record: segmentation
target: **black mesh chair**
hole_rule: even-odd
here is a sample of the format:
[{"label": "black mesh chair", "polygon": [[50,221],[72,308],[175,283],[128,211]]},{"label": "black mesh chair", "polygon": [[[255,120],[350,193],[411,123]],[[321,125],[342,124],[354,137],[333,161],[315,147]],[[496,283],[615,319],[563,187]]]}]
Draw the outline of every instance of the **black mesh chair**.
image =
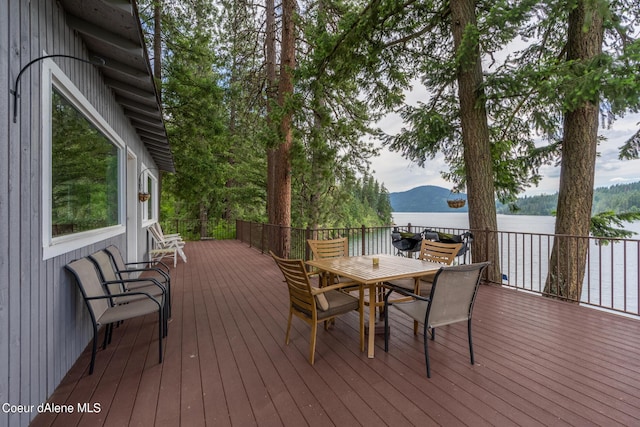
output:
[{"label": "black mesh chair", "polygon": [[[468,336],[471,364],[474,364],[474,357],[472,341],[472,313],[475,300],[482,273],[489,263],[485,262],[458,266],[443,267],[436,273],[429,297],[425,297],[412,292],[402,287],[390,285],[390,289],[385,295],[385,352],[389,347],[389,309],[394,308],[423,325],[424,347],[427,375],[430,379],[431,376],[428,347],[428,332],[431,331],[431,340],[435,340],[435,328],[466,321],[468,325]],[[395,292],[414,298],[407,302],[389,302],[389,296]]]}]

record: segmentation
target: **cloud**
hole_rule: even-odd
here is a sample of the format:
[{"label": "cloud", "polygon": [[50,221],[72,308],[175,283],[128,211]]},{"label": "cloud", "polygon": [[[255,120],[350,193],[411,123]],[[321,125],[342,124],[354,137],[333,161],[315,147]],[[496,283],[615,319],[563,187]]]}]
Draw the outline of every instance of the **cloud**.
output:
[{"label": "cloud", "polygon": [[[631,114],[615,121],[611,129],[600,129],[600,134],[606,138],[598,147],[599,156],[596,161],[595,187],[605,187],[621,183],[639,181],[640,160],[623,161],[618,159],[619,148],[640,128],[640,114]],[[382,147],[380,156],[371,160],[375,178],[386,187],[389,192],[396,192],[405,191],[421,185],[435,185],[447,188],[452,188],[452,184],[442,179],[441,172],[449,170],[441,155],[432,160],[428,160],[424,168],[402,157],[400,153],[390,152],[387,147]],[[558,191],[560,168],[552,166],[542,166],[541,171],[543,178],[537,187],[531,187],[525,191],[525,195],[551,194]],[[403,126],[400,116],[396,114],[385,116],[378,124],[381,129],[390,134],[399,132]],[[427,99],[427,94],[419,92],[420,85],[416,85],[417,91],[407,95],[407,101],[411,103]]]}]

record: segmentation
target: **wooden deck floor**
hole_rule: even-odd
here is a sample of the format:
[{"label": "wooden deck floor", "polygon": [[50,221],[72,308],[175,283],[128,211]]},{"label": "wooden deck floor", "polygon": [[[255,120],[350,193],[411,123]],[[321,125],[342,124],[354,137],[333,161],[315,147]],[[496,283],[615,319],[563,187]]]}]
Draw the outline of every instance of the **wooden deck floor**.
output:
[{"label": "wooden deck floor", "polygon": [[113,344],[98,353],[94,375],[87,375],[90,352],[86,350],[49,400],[57,404],[99,403],[99,413],[40,414],[32,426],[221,426],[382,425],[507,426],[511,425],[640,426],[640,321],[496,287],[481,286],[474,313],[475,366],[469,364],[465,324],[441,328],[431,349],[432,379],[426,379],[422,338],[413,336],[410,322],[394,316],[390,353],[383,352],[383,336],[376,337],[376,359],[369,359],[358,350],[357,313],[339,319],[331,331],[319,330],[315,366],[307,364],[309,327],[295,318],[290,346],[284,346],[288,298],[283,280],[272,259],[237,241],[206,241],[187,244],[188,264],[180,263],[173,271],[173,316],[165,346],[165,361],[158,365],[154,318],[131,321],[115,330]]}]

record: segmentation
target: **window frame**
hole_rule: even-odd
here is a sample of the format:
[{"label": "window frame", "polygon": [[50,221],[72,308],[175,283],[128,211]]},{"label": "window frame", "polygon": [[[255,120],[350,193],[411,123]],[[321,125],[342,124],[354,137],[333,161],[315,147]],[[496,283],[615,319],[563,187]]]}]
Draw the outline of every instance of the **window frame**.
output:
[{"label": "window frame", "polygon": [[[157,222],[158,220],[158,205],[157,201],[158,197],[158,179],[152,172],[153,169],[142,164],[139,179],[140,191],[148,193],[150,197],[147,201],[141,202],[142,227],[147,227]],[[151,209],[151,216],[148,215]],[[151,183],[151,187],[149,189],[149,183]]]},{"label": "window frame", "polygon": [[[126,233],[125,218],[126,198],[124,185],[125,181],[125,166],[126,144],[73,83],[51,59],[44,59],[42,67],[42,162],[42,237],[43,261],[105,240]],[[61,94],[118,149],[118,221],[117,225],[56,237],[52,237],[52,187],[52,108],[51,104],[53,87]]]}]

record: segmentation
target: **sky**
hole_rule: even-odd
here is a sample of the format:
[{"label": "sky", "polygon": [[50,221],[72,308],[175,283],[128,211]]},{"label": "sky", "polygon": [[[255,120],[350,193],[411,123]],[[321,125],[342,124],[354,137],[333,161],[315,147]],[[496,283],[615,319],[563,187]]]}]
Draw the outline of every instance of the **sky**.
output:
[{"label": "sky", "polygon": [[[606,137],[606,141],[601,142],[598,148],[599,156],[596,162],[595,187],[609,187],[616,184],[632,183],[640,180],[640,160],[623,161],[618,160],[619,148],[640,129],[640,114],[632,114],[622,118],[618,118],[610,129],[604,129],[600,126],[600,135]],[[373,175],[379,183],[383,184],[390,193],[407,191],[415,187],[426,185],[433,185],[452,189],[452,184],[444,180],[441,175],[441,171],[446,171],[447,167],[441,155],[437,156],[434,160],[427,160],[424,168],[404,158],[398,153],[390,151],[382,146],[380,156],[372,160]],[[558,191],[560,167],[545,166],[540,169],[543,177],[538,186],[529,188],[520,196],[528,195],[553,194]],[[384,131],[391,134],[398,133],[403,126],[401,118],[395,114],[389,114],[377,124]],[[415,91],[408,95],[407,102],[413,102],[426,94]]]}]

